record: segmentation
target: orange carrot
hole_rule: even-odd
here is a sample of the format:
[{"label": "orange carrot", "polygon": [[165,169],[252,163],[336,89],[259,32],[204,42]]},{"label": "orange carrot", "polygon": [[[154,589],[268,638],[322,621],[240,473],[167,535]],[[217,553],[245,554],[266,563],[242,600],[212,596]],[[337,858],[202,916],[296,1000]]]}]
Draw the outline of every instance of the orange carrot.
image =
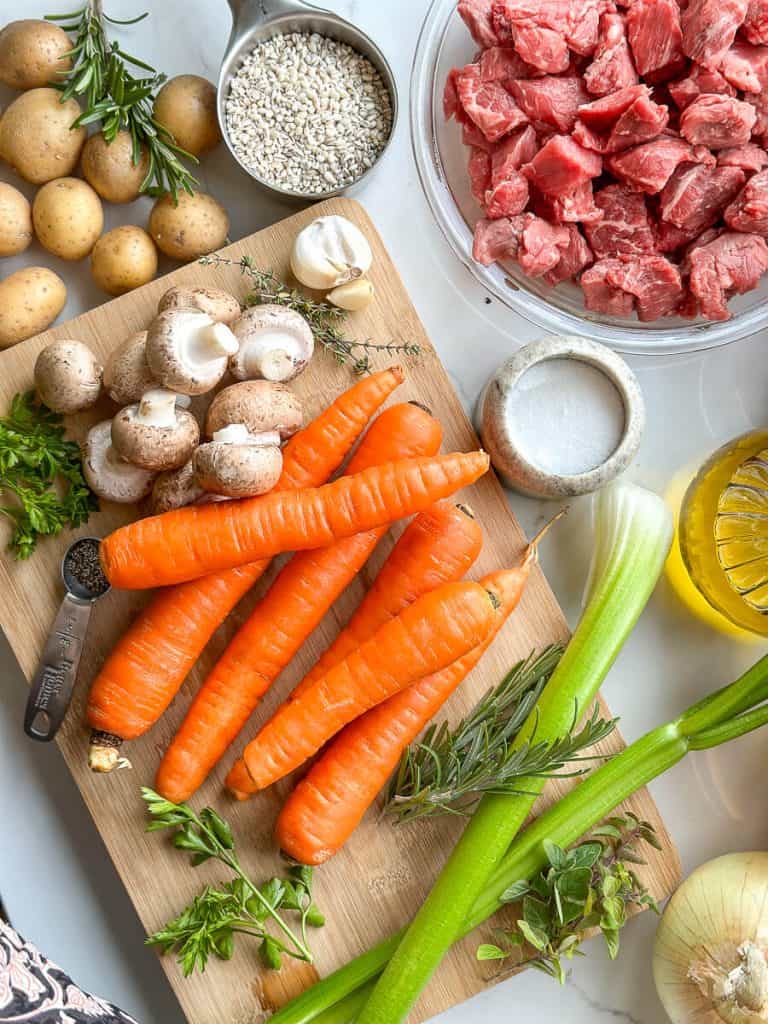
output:
[{"label": "orange carrot", "polygon": [[[218,626],[263,573],[268,563],[264,560],[161,590],[139,614],[114,649],[92,685],[86,717],[93,729],[108,736],[95,735],[89,752],[94,770],[109,770],[117,764],[119,741],[140,736],[162,716]],[[317,486],[329,478],[341,464],[374,413],[404,379],[402,368],[394,367],[358,381],[286,443],[283,450],[283,471],[277,487],[283,489]]]},{"label": "orange carrot", "polygon": [[[241,627],[199,691],[185,719],[160,764],[156,780],[156,790],[176,803],[189,800],[238,734],[260,699],[319,623],[328,609],[360,570],[387,528],[382,528],[355,535],[327,548],[300,552],[288,562],[245,624]],[[404,404],[389,407],[372,425],[349,464],[350,474],[393,458],[437,453],[442,434],[439,422],[419,406]]]},{"label": "orange carrot", "polygon": [[480,451],[394,461],[342,478],[318,488],[295,491],[272,492],[256,498],[183,508],[141,520],[118,529],[102,542],[100,550],[103,569],[112,586],[134,589],[175,583],[285,552],[323,547],[354,534],[389,524],[396,520],[427,509],[431,504],[478,480],[489,468],[488,454]]}]

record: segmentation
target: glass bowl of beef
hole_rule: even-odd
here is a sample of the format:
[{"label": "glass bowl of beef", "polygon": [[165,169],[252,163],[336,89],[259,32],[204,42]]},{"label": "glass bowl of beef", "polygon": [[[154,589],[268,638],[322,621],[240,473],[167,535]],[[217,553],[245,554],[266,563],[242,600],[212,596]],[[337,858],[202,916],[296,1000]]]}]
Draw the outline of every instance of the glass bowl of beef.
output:
[{"label": "glass bowl of beef", "polygon": [[412,144],[422,188],[438,225],[454,254],[489,293],[510,309],[546,330],[559,334],[581,334],[623,352],[653,355],[686,352],[723,345],[753,335],[768,325],[768,275],[763,276],[755,290],[733,297],[728,304],[731,316],[728,321],[694,320],[673,316],[642,323],[634,314],[630,317],[594,313],[585,308],[583,292],[578,284],[567,282],[554,286],[524,273],[515,260],[483,266],[473,258],[473,235],[476,222],[483,217],[482,209],[472,194],[467,166],[469,151],[462,141],[462,127],[454,120],[446,121],[443,110],[443,93],[450,70],[475,61],[479,50],[457,11],[456,0],[432,0],[417,44],[411,78],[410,113]]}]

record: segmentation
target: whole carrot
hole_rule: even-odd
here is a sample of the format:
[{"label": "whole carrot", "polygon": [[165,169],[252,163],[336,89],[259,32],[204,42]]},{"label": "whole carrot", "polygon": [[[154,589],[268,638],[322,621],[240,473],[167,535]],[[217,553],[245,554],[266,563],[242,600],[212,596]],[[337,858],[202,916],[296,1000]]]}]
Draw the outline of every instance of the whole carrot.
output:
[{"label": "whole carrot", "polygon": [[382,526],[430,507],[433,503],[478,480],[489,468],[489,458],[484,451],[402,460],[376,466],[317,488],[298,491],[273,492],[256,498],[183,508],[123,526],[101,543],[101,562],[108,580],[116,587],[133,589],[172,584],[285,552],[328,546],[345,537]]},{"label": "whole carrot", "polygon": [[[261,602],[240,629],[203,684],[159,766],[155,788],[168,799],[178,803],[188,800],[232,743],[260,699],[323,618],[328,609],[359,572],[383,534],[386,527],[353,536],[329,547],[297,553],[284,567]],[[399,404],[386,409],[371,426],[347,468],[351,473],[393,458],[436,453],[440,446],[442,433],[438,421],[422,408],[412,404]]]},{"label": "whole carrot", "polygon": [[[87,708],[87,722],[95,730],[89,750],[89,763],[95,771],[109,771],[118,763],[121,740],[139,737],[158,720],[173,699],[216,629],[264,572],[268,563],[263,560],[159,591],[142,610],[115,647],[92,685]],[[357,382],[290,439],[283,449],[283,470],[277,487],[283,489],[317,486],[326,481],[341,464],[371,418],[405,377],[398,365]]]}]

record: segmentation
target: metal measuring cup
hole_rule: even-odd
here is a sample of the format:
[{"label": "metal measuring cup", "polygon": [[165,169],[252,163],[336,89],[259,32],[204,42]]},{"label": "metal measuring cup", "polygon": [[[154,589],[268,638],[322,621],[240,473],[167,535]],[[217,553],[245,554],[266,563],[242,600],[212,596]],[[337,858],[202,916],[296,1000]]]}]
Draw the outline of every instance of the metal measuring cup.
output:
[{"label": "metal measuring cup", "polygon": [[98,549],[100,542],[97,538],[85,537],[74,541],[65,552],[61,567],[61,575],[66,591],[59,610],[46,642],[40,662],[32,682],[24,719],[24,732],[35,741],[47,742],[53,739],[62,723],[70,704],[92,609],[95,602],[109,591],[110,587],[103,574],[95,576],[90,586],[75,574],[86,547],[93,548],[96,566],[98,563]]},{"label": "metal measuring cup", "polygon": [[[232,156],[247,174],[265,191],[282,200],[308,203],[330,198],[358,187],[372,172],[386,152],[394,135],[398,114],[398,94],[393,72],[383,53],[369,36],[340,16],[302,0],[228,0],[233,15],[233,27],[222,63],[217,86],[217,112],[222,135]],[[230,141],[228,134],[225,109],[231,81],[241,62],[260,41],[280,34],[292,32],[316,33],[347,44],[369,60],[380,74],[389,92],[392,112],[392,120],[389,137],[384,147],[372,165],[350,185],[318,193],[305,193],[281,188],[259,177],[241,161]]]}]

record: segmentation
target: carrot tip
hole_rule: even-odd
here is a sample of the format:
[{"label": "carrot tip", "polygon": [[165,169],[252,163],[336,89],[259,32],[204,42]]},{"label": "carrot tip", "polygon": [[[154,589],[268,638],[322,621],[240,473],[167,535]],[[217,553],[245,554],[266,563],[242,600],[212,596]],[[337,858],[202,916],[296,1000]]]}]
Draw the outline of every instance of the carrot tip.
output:
[{"label": "carrot tip", "polygon": [[405,371],[402,365],[396,364],[390,368],[390,371],[399,381],[401,384],[405,379]]},{"label": "carrot tip", "polygon": [[523,560],[523,565],[527,564],[538,556],[538,546],[541,541],[549,531],[552,526],[569,512],[569,506],[564,506],[549,520],[544,525],[535,535],[528,544],[525,553]]}]

